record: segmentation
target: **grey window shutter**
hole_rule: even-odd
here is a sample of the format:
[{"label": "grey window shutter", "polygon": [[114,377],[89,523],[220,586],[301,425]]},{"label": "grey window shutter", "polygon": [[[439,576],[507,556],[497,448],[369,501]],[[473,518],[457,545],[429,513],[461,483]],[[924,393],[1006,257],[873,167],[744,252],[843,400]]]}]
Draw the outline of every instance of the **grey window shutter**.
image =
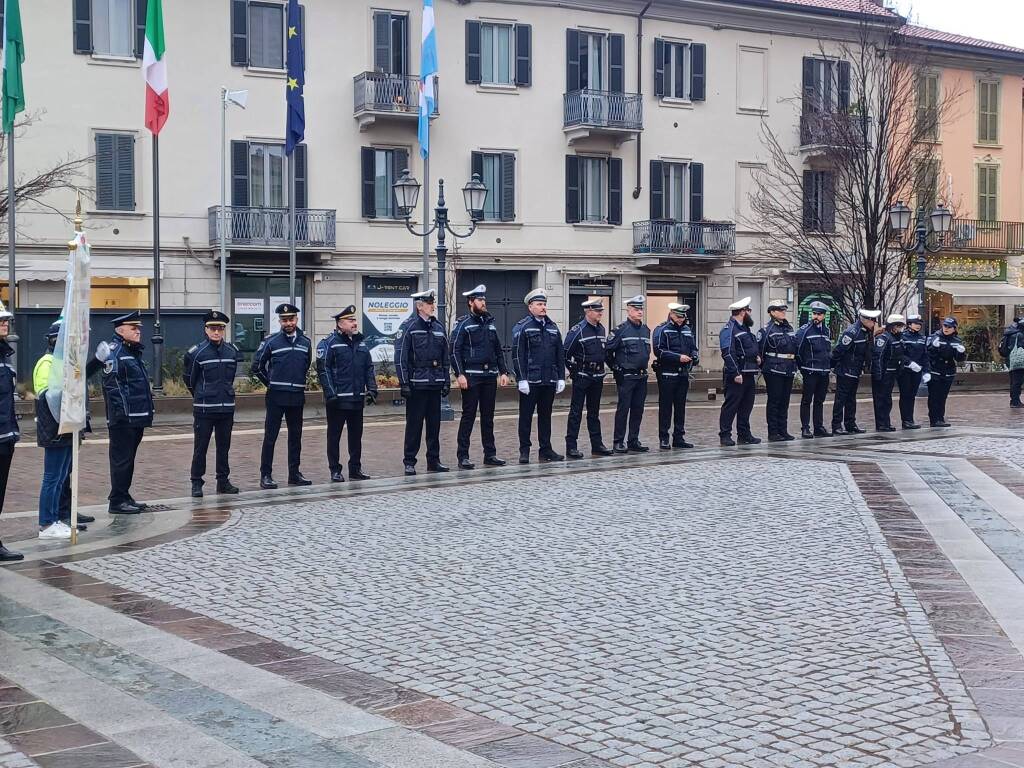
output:
[{"label": "grey window shutter", "polygon": [[665,97],[665,60],[666,48],[665,43],[661,38],[656,38],[654,42],[654,95],[659,98]]},{"label": "grey window shutter", "polygon": [[622,160],[618,158],[608,158],[608,208],[607,223],[620,226],[622,222],[622,186]]},{"label": "grey window shutter", "polygon": [[515,221],[515,155],[511,153],[501,153],[501,180],[500,217],[502,221]]},{"label": "grey window shutter", "polygon": [[131,211],[135,210],[134,146],[135,142],[135,136],[124,134],[113,135],[114,141],[114,155],[115,203],[114,207],[118,210]]},{"label": "grey window shutter", "polygon": [[624,48],[625,40],[625,36],[621,34],[612,34],[608,36],[609,44],[609,91],[616,93],[623,93],[625,88],[624,69],[624,63],[625,53]]},{"label": "grey window shutter", "polygon": [[248,6],[246,0],[232,0],[231,5],[231,65],[236,66],[248,66],[249,62],[248,47]]},{"label": "grey window shutter", "polygon": [[838,107],[840,111],[845,112],[850,108],[850,82],[851,70],[849,62],[843,61],[838,63]]},{"label": "grey window shutter", "polygon": [[824,64],[824,78],[822,82],[823,87],[822,91],[823,95],[823,100],[822,107],[824,112],[828,113],[832,111],[833,99],[833,62],[827,60]]},{"label": "grey window shutter", "polygon": [[578,31],[574,29],[567,29],[566,42],[566,92],[569,93],[580,90],[580,35]]},{"label": "grey window shutter", "polygon": [[134,53],[136,58],[142,59],[144,51],[146,21],[148,6],[148,0],[135,0],[135,30]]},{"label": "grey window shutter", "polygon": [[471,154],[471,177],[476,174],[483,182],[483,163],[484,153],[474,151]]},{"label": "grey window shutter", "polygon": [[477,84],[482,81],[481,34],[481,24],[477,21],[467,20],[465,28],[466,32],[466,83]]},{"label": "grey window shutter", "polygon": [[803,227],[805,231],[812,231],[816,228],[815,223],[816,218],[815,211],[816,210],[814,189],[815,175],[813,171],[805,170],[803,173]]},{"label": "grey window shutter", "polygon": [[376,218],[375,179],[375,150],[371,147],[361,147],[361,182],[362,216],[366,218]]},{"label": "grey window shutter", "polygon": [[393,52],[392,57],[392,74],[410,75],[409,60],[408,17],[404,15],[392,16],[393,29],[397,30],[397,41],[392,37]]},{"label": "grey window shutter", "polygon": [[73,0],[73,49],[76,54],[91,54],[93,50],[91,26],[91,0]]},{"label": "grey window shutter", "polygon": [[246,207],[250,205],[249,164],[249,143],[245,141],[231,141],[231,177],[232,181],[231,194],[231,206]]},{"label": "grey window shutter", "polygon": [[704,194],[703,188],[704,172],[704,167],[703,163],[692,162],[689,167],[690,185],[690,204],[689,217],[690,221],[699,222],[704,220],[703,200]]},{"label": "grey window shutter", "polygon": [[817,69],[815,59],[808,57],[804,57],[802,64],[803,109],[804,114],[808,114],[815,110],[816,103]]},{"label": "grey window shutter", "polygon": [[650,218],[653,220],[663,219],[665,215],[664,210],[664,168],[662,160],[650,160],[650,178],[649,182],[650,192]]},{"label": "grey window shutter", "polygon": [[579,157],[575,155],[566,155],[566,223],[576,223],[580,221],[580,166]]},{"label": "grey window shutter", "polygon": [[822,216],[821,229],[825,232],[836,232],[836,226],[835,193],[834,184],[834,174],[831,172],[820,172],[820,182],[822,190]]},{"label": "grey window shutter", "polygon": [[516,63],[515,74],[515,85],[520,86],[530,86],[532,82],[532,26],[524,24],[516,24],[515,29]]},{"label": "grey window shutter", "polygon": [[292,160],[295,164],[295,204],[297,209],[303,209],[308,208],[308,175],[307,146],[304,144],[298,144],[295,149],[292,156]]},{"label": "grey window shutter", "polygon": [[95,137],[96,153],[96,205],[99,210],[112,210],[115,206],[114,147],[114,135],[110,134],[97,133]]},{"label": "grey window shutter", "polygon": [[691,101],[705,101],[706,97],[707,63],[706,65],[706,44],[695,43],[691,45],[691,72],[690,93]]},{"label": "grey window shutter", "polygon": [[392,64],[391,49],[391,14],[387,12],[377,11],[373,13],[374,37],[374,71],[390,73]]}]

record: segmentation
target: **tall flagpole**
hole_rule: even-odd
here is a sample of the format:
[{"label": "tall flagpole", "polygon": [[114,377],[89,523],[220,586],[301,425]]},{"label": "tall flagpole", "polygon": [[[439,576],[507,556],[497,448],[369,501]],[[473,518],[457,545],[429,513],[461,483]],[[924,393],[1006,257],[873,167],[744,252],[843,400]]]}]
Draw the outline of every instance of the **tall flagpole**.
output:
[{"label": "tall flagpole", "polygon": [[[424,170],[424,192],[422,200],[423,210],[423,229],[429,229],[430,223],[430,202],[431,198],[430,175],[430,161],[428,156],[423,158]],[[424,235],[422,243],[422,276],[423,284],[421,290],[428,290],[430,282],[430,254],[429,235]],[[427,130],[429,134],[429,122]]]},{"label": "tall flagpole", "polygon": [[8,341],[15,350],[14,360],[17,364],[17,342],[18,338],[16,333],[17,308],[15,243],[16,211],[14,157],[14,133],[13,128],[7,136],[7,182],[8,186],[7,195],[8,255],[9,269],[8,282],[9,288],[8,307],[13,316],[11,324],[11,334],[7,337]]},{"label": "tall flagpole", "polygon": [[154,392],[162,392],[163,338],[161,334],[161,319],[160,315],[161,303],[160,266],[160,207],[159,184],[159,135],[155,132],[152,137],[153,158],[153,272],[154,324],[152,338],[154,349]]},{"label": "tall flagpole", "polygon": [[295,204],[295,152],[287,157],[289,193],[289,280],[290,302],[293,306],[297,306],[296,301],[296,242],[295,221],[296,217]]}]

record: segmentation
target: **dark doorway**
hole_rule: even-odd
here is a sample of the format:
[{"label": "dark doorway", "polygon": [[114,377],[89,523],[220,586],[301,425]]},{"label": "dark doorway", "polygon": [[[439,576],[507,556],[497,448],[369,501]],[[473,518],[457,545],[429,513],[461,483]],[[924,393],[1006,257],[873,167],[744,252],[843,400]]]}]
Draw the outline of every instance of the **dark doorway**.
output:
[{"label": "dark doorway", "polygon": [[456,295],[452,309],[452,316],[457,317],[466,313],[465,302],[461,294],[481,284],[486,285],[488,310],[495,320],[496,327],[503,346],[507,352],[511,347],[512,326],[526,315],[526,307],[523,300],[533,287],[535,273],[530,271],[471,270],[460,270],[458,274]]}]

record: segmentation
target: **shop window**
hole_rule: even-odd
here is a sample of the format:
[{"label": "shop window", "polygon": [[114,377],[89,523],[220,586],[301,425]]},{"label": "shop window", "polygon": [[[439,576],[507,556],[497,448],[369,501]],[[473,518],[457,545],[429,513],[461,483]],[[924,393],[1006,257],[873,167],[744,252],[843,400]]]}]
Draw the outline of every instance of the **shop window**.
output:
[{"label": "shop window", "polygon": [[150,278],[113,278],[93,277],[91,284],[91,309],[148,309],[150,305]]}]

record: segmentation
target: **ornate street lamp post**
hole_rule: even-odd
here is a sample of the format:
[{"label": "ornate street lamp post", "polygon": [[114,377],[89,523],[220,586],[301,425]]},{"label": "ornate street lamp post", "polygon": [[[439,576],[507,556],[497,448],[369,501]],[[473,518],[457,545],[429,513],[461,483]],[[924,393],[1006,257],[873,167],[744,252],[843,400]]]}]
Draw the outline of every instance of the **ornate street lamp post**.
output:
[{"label": "ornate street lamp post", "polygon": [[[925,211],[923,207],[918,209],[917,223],[910,241],[905,243],[901,240],[898,244],[900,249],[906,254],[916,254],[918,305],[918,312],[924,323],[926,310],[925,302],[927,255],[937,253],[942,250],[941,242],[937,241],[933,246],[928,243],[929,231],[925,221]],[[889,209],[890,227],[902,237],[909,230],[912,211],[901,200]],[[952,225],[952,214],[945,206],[939,205],[930,214],[931,231],[941,235],[949,231]],[[932,329],[926,324],[925,328]]]}]

